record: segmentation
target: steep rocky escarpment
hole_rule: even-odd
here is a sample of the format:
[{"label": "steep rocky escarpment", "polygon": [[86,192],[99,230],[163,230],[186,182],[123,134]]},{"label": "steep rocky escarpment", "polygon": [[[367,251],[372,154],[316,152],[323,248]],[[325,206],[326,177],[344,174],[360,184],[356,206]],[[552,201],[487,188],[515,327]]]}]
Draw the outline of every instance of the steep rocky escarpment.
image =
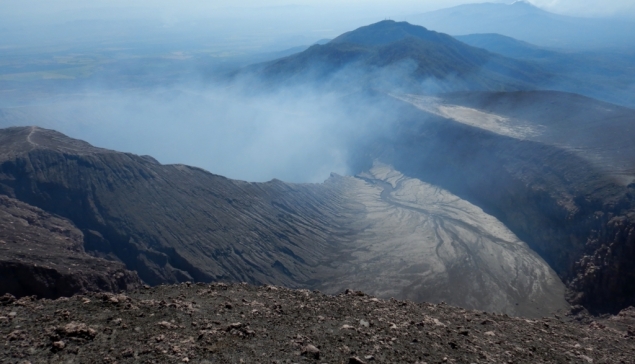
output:
[{"label": "steep rocky escarpment", "polygon": [[[631,237],[633,204],[625,182],[632,178],[632,148],[622,148],[626,143],[635,113],[624,108],[606,109],[607,104],[585,99],[587,109],[595,111],[585,117],[584,112],[577,113],[575,117],[563,118],[564,111],[582,105],[579,98],[565,94],[559,100],[558,93],[514,93],[516,109],[504,102],[494,103],[490,94],[481,105],[473,100],[474,96],[464,96],[469,102],[459,102],[458,96],[449,97],[450,101],[414,96],[398,97],[417,108],[420,112],[410,111],[396,133],[370,146],[369,156],[377,156],[406,174],[445,188],[479,206],[496,217],[547,260],[574,292],[570,297],[595,312],[616,311],[634,304],[630,279],[634,269],[627,263],[633,248]],[[537,111],[530,115],[530,106],[519,107],[522,97],[532,97],[527,103]],[[596,138],[601,128],[603,136]]]},{"label": "steep rocky escarpment", "polygon": [[588,239],[585,254],[576,264],[574,270],[576,275],[571,282],[571,286],[574,292],[569,301],[595,308],[601,308],[615,313],[624,307],[632,306],[635,301],[635,271],[632,266],[635,261],[635,212],[631,211],[625,216],[614,216],[608,213],[610,220],[606,221],[606,214],[599,213],[597,218],[604,222],[601,228],[594,230]]},{"label": "steep rocky escarpment", "polygon": [[141,282],[135,273],[125,269],[123,264],[94,257],[85,253],[83,246],[83,234],[68,220],[46,213],[40,209],[10,198],[0,195],[0,278],[0,291],[19,297],[27,295],[36,295],[41,298],[56,298],[83,292],[98,291],[118,292],[136,287]]}]

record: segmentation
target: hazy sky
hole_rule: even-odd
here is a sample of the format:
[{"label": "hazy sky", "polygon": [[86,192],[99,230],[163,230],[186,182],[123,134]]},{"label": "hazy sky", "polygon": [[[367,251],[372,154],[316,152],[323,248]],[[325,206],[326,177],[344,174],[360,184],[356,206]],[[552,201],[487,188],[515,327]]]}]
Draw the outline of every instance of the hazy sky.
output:
[{"label": "hazy sky", "polygon": [[[166,38],[173,37],[207,43],[217,48],[219,43],[226,40],[234,40],[232,47],[257,50],[278,50],[311,43],[324,38],[332,38],[346,31],[385,19],[404,20],[416,14],[466,3],[484,1],[444,0],[351,0],[344,1],[328,0],[169,0],[58,0],[54,1],[36,0],[0,0],[0,33],[9,31],[0,38],[0,47],[10,47],[47,44],[57,46],[89,40],[96,42],[100,40],[117,41],[120,34],[127,40],[138,38],[151,34],[158,40],[166,43]],[[569,15],[635,17],[635,0],[529,0],[534,4],[546,10]],[[105,24],[98,21],[114,21],[125,22],[120,24]],[[490,2],[510,3],[514,0],[490,0]],[[200,39],[204,37],[217,39]]]},{"label": "hazy sky", "polygon": [[635,16],[635,0],[530,0],[531,3],[546,10],[567,15],[590,16],[627,16],[631,17]]},{"label": "hazy sky", "polygon": [[[278,10],[292,10],[300,12],[302,7],[309,7],[318,11],[314,16],[324,16],[323,12],[346,13],[351,17],[368,15],[393,17],[448,7],[464,3],[487,2],[485,1],[445,0],[314,0],[183,0],[179,1],[173,0],[58,0],[54,1],[36,0],[0,0],[0,18],[8,21],[28,18],[51,22],[63,21],[91,14],[95,17],[113,16],[126,17],[145,15],[150,17],[159,16],[191,16],[200,17],[221,15],[229,9],[241,9],[248,13],[252,10],[267,7],[282,7]],[[529,2],[546,10],[569,15],[599,16],[635,14],[635,0],[530,0]],[[489,2],[510,3],[514,0],[490,0]],[[129,10],[119,11],[124,8]]]}]

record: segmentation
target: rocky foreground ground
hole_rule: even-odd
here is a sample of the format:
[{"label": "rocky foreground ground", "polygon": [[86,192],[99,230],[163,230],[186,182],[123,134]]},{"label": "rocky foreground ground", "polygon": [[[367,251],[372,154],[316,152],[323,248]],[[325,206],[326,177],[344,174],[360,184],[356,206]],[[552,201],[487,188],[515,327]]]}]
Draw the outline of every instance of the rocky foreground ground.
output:
[{"label": "rocky foreground ground", "polygon": [[631,308],[612,318],[599,321],[588,319],[583,323],[568,318],[554,317],[532,320],[463,309],[441,304],[417,304],[405,301],[377,299],[359,292],[348,291],[338,297],[305,290],[293,290],[270,286],[230,285],[218,284],[186,284],[145,288],[123,294],[99,293],[55,300],[24,298],[17,300],[8,294],[0,299],[0,334],[4,341],[0,354],[0,362],[7,363],[284,363],[316,362],[323,363],[633,363],[635,356],[635,311]]}]

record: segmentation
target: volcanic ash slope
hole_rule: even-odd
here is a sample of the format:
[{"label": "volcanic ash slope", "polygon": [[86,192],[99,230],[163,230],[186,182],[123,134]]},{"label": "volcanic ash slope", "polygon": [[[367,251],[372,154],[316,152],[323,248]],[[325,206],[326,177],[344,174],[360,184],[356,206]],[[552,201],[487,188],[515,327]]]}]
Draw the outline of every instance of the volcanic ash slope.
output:
[{"label": "volcanic ash slope", "polygon": [[539,316],[569,307],[564,299],[565,287],[556,274],[543,260],[499,221],[476,206],[440,188],[406,176],[386,165],[375,163],[373,168],[359,176],[340,179],[350,198],[363,205],[365,213],[351,218],[357,234],[341,244],[337,256],[319,272],[323,276],[321,289],[332,293],[351,287],[381,297],[392,297],[417,301],[437,302],[444,301],[465,307],[525,316]]}]

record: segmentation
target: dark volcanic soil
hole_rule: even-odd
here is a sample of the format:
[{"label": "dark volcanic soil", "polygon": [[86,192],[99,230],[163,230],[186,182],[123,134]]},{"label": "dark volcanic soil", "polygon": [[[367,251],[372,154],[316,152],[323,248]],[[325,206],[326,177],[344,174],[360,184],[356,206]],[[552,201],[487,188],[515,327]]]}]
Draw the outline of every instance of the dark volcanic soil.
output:
[{"label": "dark volcanic soil", "polygon": [[493,363],[632,363],[635,356],[635,332],[631,326],[635,317],[630,310],[604,323],[594,322],[585,325],[556,318],[530,320],[461,309],[445,305],[422,304],[393,300],[381,300],[356,292],[333,296],[307,291],[265,286],[184,283],[180,285],[142,289],[125,295],[97,294],[52,300],[13,299],[7,296],[0,298],[0,333],[5,341],[0,357],[0,362],[31,363],[57,362],[72,363],[172,363],[180,362],[203,363],[285,363],[308,362],[335,363]]}]

